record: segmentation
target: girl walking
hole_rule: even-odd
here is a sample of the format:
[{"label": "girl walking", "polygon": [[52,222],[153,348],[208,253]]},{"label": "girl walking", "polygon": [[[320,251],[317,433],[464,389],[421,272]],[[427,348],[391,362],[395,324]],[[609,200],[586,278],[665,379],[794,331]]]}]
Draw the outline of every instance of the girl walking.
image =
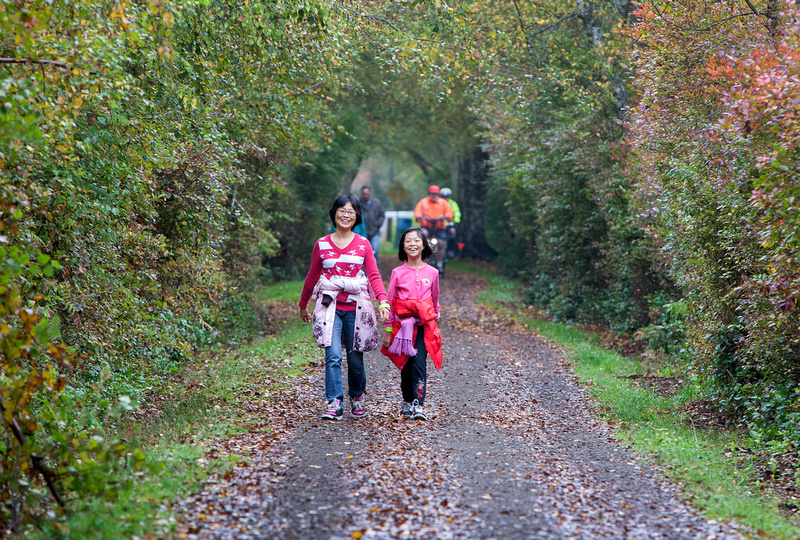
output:
[{"label": "girl walking", "polygon": [[419,420],[427,420],[424,408],[426,395],[427,357],[430,356],[437,370],[441,369],[442,362],[441,335],[436,322],[439,316],[439,275],[437,269],[423,262],[432,255],[432,251],[420,228],[413,227],[406,230],[400,237],[398,258],[406,263],[394,269],[391,275],[388,294],[391,310],[383,340],[382,353],[389,357],[401,372],[401,388],[403,399],[401,414]]},{"label": "girl walking", "polygon": [[336,231],[317,240],[312,252],[312,261],[306,277],[299,304],[301,318],[305,323],[312,320],[307,308],[310,298],[316,301],[313,315],[313,334],[318,345],[325,350],[325,384],[326,404],[321,418],[339,420],[343,415],[342,343],[346,349],[349,396],[352,416],[359,417],[365,415],[364,396],[366,385],[366,374],[362,352],[374,350],[380,345],[371,295],[379,300],[381,322],[389,316],[389,305],[369,240],[352,231],[362,220],[360,206],[356,198],[351,195],[342,195],[335,200],[328,214]]}]

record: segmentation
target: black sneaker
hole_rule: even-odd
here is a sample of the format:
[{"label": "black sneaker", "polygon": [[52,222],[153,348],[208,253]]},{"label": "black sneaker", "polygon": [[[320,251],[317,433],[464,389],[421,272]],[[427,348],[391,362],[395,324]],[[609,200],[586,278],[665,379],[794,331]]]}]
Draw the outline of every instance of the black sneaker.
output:
[{"label": "black sneaker", "polygon": [[424,407],[419,404],[418,400],[415,399],[412,405],[411,419],[415,420],[419,420],[426,421],[427,418],[424,411]]},{"label": "black sneaker", "polygon": [[333,400],[328,403],[325,412],[322,413],[321,418],[326,419],[335,420],[339,420],[343,417],[344,411],[341,401],[338,398]]},{"label": "black sneaker", "polygon": [[412,403],[404,401],[401,407],[400,414],[403,416],[409,417],[411,416],[413,411],[412,404]]}]

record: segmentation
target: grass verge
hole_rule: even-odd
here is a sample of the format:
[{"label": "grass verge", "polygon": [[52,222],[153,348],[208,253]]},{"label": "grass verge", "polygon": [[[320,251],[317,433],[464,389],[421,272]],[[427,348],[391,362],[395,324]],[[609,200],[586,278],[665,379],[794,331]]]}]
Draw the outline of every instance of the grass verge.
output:
[{"label": "grass verge", "polygon": [[601,414],[609,423],[617,425],[619,438],[647,459],[653,459],[665,472],[666,476],[682,485],[683,493],[694,507],[704,511],[708,518],[725,521],[732,520],[751,528],[757,535],[778,538],[800,538],[800,527],[781,511],[780,501],[761,492],[757,475],[740,467],[729,456],[737,444],[737,434],[720,430],[694,429],[683,410],[695,396],[690,387],[685,387],[674,396],[663,396],[650,389],[635,387],[626,377],[642,373],[641,363],[602,348],[598,338],[573,326],[545,321],[533,317],[518,301],[524,296],[523,286],[518,282],[460,262],[452,262],[451,268],[480,275],[486,279],[487,285],[476,300],[490,308],[514,316],[543,338],[565,349],[575,372],[596,400]]},{"label": "grass verge", "polygon": [[304,366],[318,357],[318,349],[308,334],[308,328],[297,316],[296,300],[300,295],[303,282],[292,282],[265,288],[258,296],[268,307],[272,334],[230,350],[208,355],[182,368],[153,394],[143,408],[136,413],[140,420],[128,430],[133,443],[148,457],[141,471],[123,468],[118,475],[119,488],[113,492],[102,490],[89,500],[71,501],[68,515],[50,520],[46,525],[23,530],[21,536],[32,538],[170,538],[176,530],[177,519],[170,506],[173,502],[199,490],[211,472],[223,472],[244,458],[230,454],[218,459],[209,459],[208,454],[220,440],[251,429],[258,419],[243,414],[243,404],[254,401],[268,401],[278,399],[281,387],[293,376],[301,373]]},{"label": "grass verge", "polygon": [[390,241],[383,239],[380,241],[379,254],[388,256],[397,254],[397,248],[392,240]]}]

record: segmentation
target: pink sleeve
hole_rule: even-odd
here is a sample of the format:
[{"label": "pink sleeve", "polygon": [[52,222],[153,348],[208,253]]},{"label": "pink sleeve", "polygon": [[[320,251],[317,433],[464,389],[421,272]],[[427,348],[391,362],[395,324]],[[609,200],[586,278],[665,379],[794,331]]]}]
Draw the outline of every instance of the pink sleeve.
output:
[{"label": "pink sleeve", "polygon": [[[393,269],[390,279],[388,294],[388,299],[391,304],[396,295],[397,283],[397,276],[396,278],[397,271],[400,267]],[[386,325],[391,327],[394,320],[394,313],[390,309],[390,315],[387,321]]]},{"label": "pink sleeve", "polygon": [[386,299],[386,294],[384,288],[383,281],[378,270],[371,246],[365,238],[363,241],[366,245],[364,264],[365,271],[376,298],[380,301]]},{"label": "pink sleeve", "polygon": [[320,257],[319,242],[317,240],[312,251],[312,259],[310,267],[306,277],[304,285],[301,294],[300,300],[298,305],[300,309],[306,309],[314,288],[319,280],[322,269],[322,262]]},{"label": "pink sleeve", "polygon": [[434,307],[438,317],[440,308],[439,301],[439,276],[438,271],[433,272],[433,276],[431,288],[431,296]]}]

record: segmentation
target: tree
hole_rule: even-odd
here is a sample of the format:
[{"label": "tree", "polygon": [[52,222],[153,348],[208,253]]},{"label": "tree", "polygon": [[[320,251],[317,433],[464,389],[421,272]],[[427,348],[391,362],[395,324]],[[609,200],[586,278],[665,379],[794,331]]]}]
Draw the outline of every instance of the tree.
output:
[{"label": "tree", "polygon": [[247,323],[258,323],[246,295],[260,274],[262,260],[277,251],[279,215],[264,200],[281,193],[283,169],[335,132],[325,94],[341,74],[338,66],[348,54],[348,38],[323,2],[252,1],[245,3],[216,1],[107,4],[87,1],[0,4],[0,147],[1,223],[0,276],[6,307],[2,312],[0,384],[7,436],[0,453],[0,519],[13,527],[40,517],[49,497],[74,509],[99,491],[112,498],[130,478],[122,469],[143,464],[144,454],[121,439],[117,424],[128,407],[199,349],[236,332],[247,333]]},{"label": "tree", "polygon": [[635,148],[639,195],[651,206],[652,229],[662,243],[676,280],[686,294],[691,339],[698,375],[715,388],[719,402],[743,413],[757,439],[784,438],[799,440],[792,425],[796,410],[782,404],[796,402],[800,353],[796,304],[797,274],[796,214],[793,208],[797,172],[795,105],[789,97],[795,92],[798,53],[796,3],[771,1],[757,2],[645,4],[637,13],[640,23],[629,34],[643,46],[637,52],[636,69],[643,96],[632,122],[632,142]]},{"label": "tree", "polygon": [[624,1],[607,3],[544,1],[523,4],[511,1],[491,3],[476,10],[476,41],[481,43],[484,63],[480,72],[480,88],[475,106],[492,165],[491,189],[495,192],[490,213],[494,218],[490,242],[500,247],[500,261],[532,282],[531,298],[558,317],[606,323],[619,330],[633,330],[649,321],[650,303],[647,296],[668,285],[652,261],[653,244],[646,239],[629,205],[630,184],[623,171],[625,156],[623,121],[630,102],[627,74],[621,63],[627,45],[615,31],[630,20],[630,5]]}]

